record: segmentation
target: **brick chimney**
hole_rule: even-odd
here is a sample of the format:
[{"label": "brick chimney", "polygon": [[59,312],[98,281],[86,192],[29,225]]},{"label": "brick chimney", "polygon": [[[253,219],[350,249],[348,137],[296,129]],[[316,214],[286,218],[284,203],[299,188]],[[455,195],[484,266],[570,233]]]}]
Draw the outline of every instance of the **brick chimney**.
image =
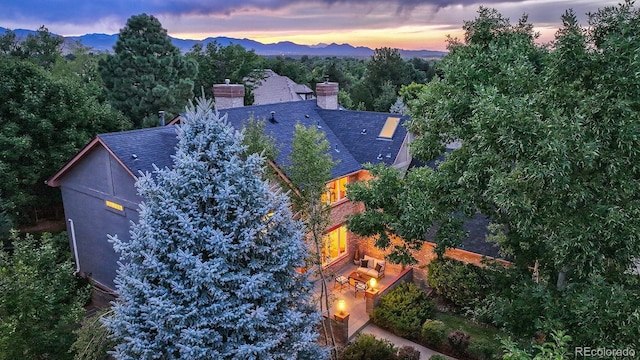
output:
[{"label": "brick chimney", "polygon": [[229,79],[225,79],[225,84],[217,84],[213,85],[213,94],[217,110],[223,109],[240,107],[244,107],[244,85],[240,84],[230,84]]},{"label": "brick chimney", "polygon": [[316,92],[317,104],[320,108],[327,109],[331,109],[335,110],[338,109],[338,92],[339,88],[338,83],[334,82],[329,82],[327,77],[325,77],[325,81],[322,83],[316,83]]}]

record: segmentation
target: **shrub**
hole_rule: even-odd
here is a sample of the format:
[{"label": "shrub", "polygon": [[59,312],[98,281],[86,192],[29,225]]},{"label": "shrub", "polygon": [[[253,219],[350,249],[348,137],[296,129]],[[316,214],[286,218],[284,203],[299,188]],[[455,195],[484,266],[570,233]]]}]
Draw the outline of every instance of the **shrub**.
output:
[{"label": "shrub", "polygon": [[480,360],[489,360],[493,358],[500,353],[500,347],[493,343],[485,340],[479,339],[474,339],[469,345],[467,352],[470,355],[474,358]]},{"label": "shrub", "polygon": [[342,350],[339,356],[339,359],[344,360],[394,360],[396,355],[397,349],[388,339],[378,339],[374,336],[370,334],[366,334],[360,333],[353,342],[348,343]]},{"label": "shrub", "polygon": [[448,341],[454,351],[460,354],[464,353],[468,347],[470,342],[470,336],[464,332],[460,330],[453,330],[448,336]]},{"label": "shrub", "polygon": [[76,340],[72,345],[71,350],[75,353],[74,360],[94,360],[109,359],[107,352],[113,350],[116,342],[109,338],[109,330],[102,324],[101,319],[104,317],[110,316],[112,312],[111,308],[103,308],[91,316],[83,319],[80,328],[73,331],[77,336]]},{"label": "shrub", "polygon": [[460,261],[448,258],[434,259],[427,267],[428,271],[427,276],[429,285],[433,288],[438,295],[442,296],[450,302],[455,305],[462,308],[467,307],[471,307],[479,300],[486,296],[488,286],[484,272],[488,271],[474,265],[464,263]]},{"label": "shrub", "polygon": [[442,355],[435,354],[431,356],[430,356],[429,360],[448,360],[448,358]]},{"label": "shrub", "polygon": [[437,320],[427,319],[424,323],[422,327],[422,337],[426,344],[436,347],[441,346],[446,336],[446,328],[445,324],[441,321]]},{"label": "shrub", "polygon": [[399,360],[420,360],[420,351],[411,346],[405,345],[399,349],[396,359]]},{"label": "shrub", "polygon": [[378,305],[374,310],[371,316],[373,322],[382,327],[391,331],[400,336],[412,338],[417,338],[420,336],[422,324],[431,316],[434,306],[432,302],[424,291],[412,283],[403,283],[380,298]]}]

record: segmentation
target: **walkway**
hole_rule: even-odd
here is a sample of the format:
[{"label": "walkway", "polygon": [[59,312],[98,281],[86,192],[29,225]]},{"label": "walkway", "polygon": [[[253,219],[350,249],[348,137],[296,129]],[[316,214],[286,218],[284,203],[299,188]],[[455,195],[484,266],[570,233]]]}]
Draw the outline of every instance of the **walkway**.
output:
[{"label": "walkway", "polygon": [[427,360],[433,355],[437,354],[449,359],[455,359],[415,343],[403,338],[397,336],[387,331],[380,328],[376,325],[370,322],[359,332],[364,333],[371,334],[378,338],[387,339],[392,342],[395,346],[400,347],[407,345],[412,347],[420,351],[420,360]]}]

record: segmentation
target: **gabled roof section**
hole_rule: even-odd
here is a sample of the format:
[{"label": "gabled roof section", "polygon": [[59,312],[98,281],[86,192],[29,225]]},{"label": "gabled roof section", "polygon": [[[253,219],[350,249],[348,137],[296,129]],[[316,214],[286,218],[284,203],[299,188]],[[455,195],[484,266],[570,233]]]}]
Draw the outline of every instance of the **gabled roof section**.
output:
[{"label": "gabled roof section", "polygon": [[279,75],[270,69],[265,69],[265,78],[260,81],[253,91],[255,105],[260,105],[284,102],[299,101],[304,99],[304,96],[313,94],[313,90],[307,86],[296,83],[288,77]]},{"label": "gabled roof section", "polygon": [[[320,109],[316,104],[315,100],[300,101],[260,105],[220,110],[221,115],[227,114],[229,123],[237,129],[241,129],[252,114],[255,120],[265,120],[265,130],[267,134],[275,138],[279,153],[276,164],[283,169],[290,165],[289,158],[296,124],[299,123],[307,127],[314,126],[325,132],[328,141],[331,147],[331,156],[339,163],[332,170],[332,177],[336,178],[350,174],[361,169],[361,163],[353,157],[350,151],[320,115]],[[274,114],[276,123],[270,122],[272,110]]]},{"label": "gabled roof section", "polygon": [[176,126],[170,125],[171,126],[158,127],[143,129],[121,132],[110,133],[98,135],[98,137],[133,175],[137,177],[140,172],[154,172],[154,164],[160,169],[173,166],[173,160],[171,156],[175,154],[175,150],[177,143],[177,130]]},{"label": "gabled roof section", "polygon": [[[339,178],[359,171],[365,163],[380,163],[393,164],[407,133],[402,123],[408,119],[403,116],[392,138],[382,141],[376,139],[390,114],[372,112],[341,110],[328,110],[318,107],[315,100],[305,100],[225,109],[220,111],[220,116],[227,115],[227,120],[236,130],[241,130],[252,115],[255,120],[265,120],[266,133],[276,139],[279,155],[274,163],[286,173],[286,168],[290,165],[289,158],[291,152],[295,125],[299,123],[307,127],[314,126],[325,133],[330,146],[330,154],[338,163],[331,171],[332,178]],[[177,124],[167,126],[103,134],[99,135],[46,183],[56,187],[58,179],[89,150],[98,145],[103,145],[133,177],[137,177],[139,173],[154,172],[154,165],[160,168],[171,167],[177,144]],[[272,114],[275,122],[270,121]]]},{"label": "gabled roof section", "polygon": [[[393,114],[376,112],[360,111],[330,110],[318,109],[317,111],[327,124],[332,131],[347,148],[359,164],[372,163],[372,164],[383,163],[389,165],[393,164],[407,134],[407,129],[402,125],[410,118],[397,114]],[[379,140],[378,136],[384,127],[389,117],[393,117],[400,118],[399,123],[395,131],[390,138]]]}]

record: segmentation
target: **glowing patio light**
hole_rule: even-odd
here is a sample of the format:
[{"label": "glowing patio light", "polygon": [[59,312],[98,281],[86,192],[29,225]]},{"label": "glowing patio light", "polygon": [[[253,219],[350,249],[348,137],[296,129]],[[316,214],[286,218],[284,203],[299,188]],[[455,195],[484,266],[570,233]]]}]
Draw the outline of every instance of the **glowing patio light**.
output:
[{"label": "glowing patio light", "polygon": [[340,315],[344,315],[345,306],[345,301],[344,299],[340,299],[339,301],[338,299],[337,307],[340,313]]},{"label": "glowing patio light", "polygon": [[375,289],[375,287],[377,283],[377,282],[375,278],[371,278],[369,282],[370,287],[371,289]]}]

